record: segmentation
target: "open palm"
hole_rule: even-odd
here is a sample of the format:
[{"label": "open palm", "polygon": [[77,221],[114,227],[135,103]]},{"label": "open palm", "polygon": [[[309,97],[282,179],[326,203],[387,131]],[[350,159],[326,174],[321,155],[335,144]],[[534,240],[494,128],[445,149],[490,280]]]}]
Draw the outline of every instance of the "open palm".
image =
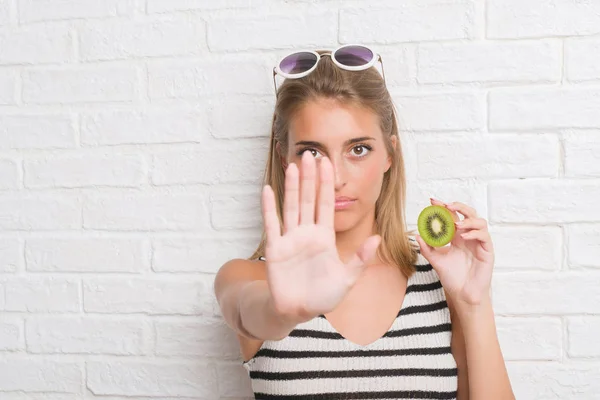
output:
[{"label": "open palm", "polygon": [[[286,170],[283,214],[284,224],[283,232],[277,215],[274,192],[268,184],[264,187],[262,196],[264,224],[267,238],[265,250],[268,282],[273,302],[277,311],[286,316],[298,319],[308,319],[332,311],[355,283],[363,270],[366,262],[373,256],[380,241],[379,234],[369,237],[353,257],[346,264],[341,261],[337,252],[334,226],[335,200],[333,169],[328,157],[321,158],[318,174],[315,158],[309,152],[304,152],[302,159],[302,175],[294,163],[290,163]],[[316,185],[319,176],[321,185]]]}]

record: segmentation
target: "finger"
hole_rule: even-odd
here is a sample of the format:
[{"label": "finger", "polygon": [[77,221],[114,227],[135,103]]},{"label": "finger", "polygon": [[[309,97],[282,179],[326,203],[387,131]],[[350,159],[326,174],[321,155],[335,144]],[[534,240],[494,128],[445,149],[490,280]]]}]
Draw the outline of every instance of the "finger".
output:
[{"label": "finger", "polygon": [[299,173],[298,168],[295,163],[290,163],[286,169],[285,178],[284,210],[284,223],[285,233],[297,227],[299,216]]},{"label": "finger", "polygon": [[457,211],[459,212],[467,218],[477,218],[477,213],[475,209],[463,203],[459,202],[454,202],[447,204],[447,208],[452,211]]},{"label": "finger", "polygon": [[302,156],[301,186],[300,191],[300,224],[314,224],[315,202],[315,178],[316,162],[310,151],[305,151]]},{"label": "finger", "polygon": [[276,209],[275,196],[273,191],[270,185],[266,185],[263,187],[262,198],[262,205],[263,211],[264,227],[267,238],[267,244],[271,244],[281,236],[281,229],[279,220]]},{"label": "finger", "polygon": [[359,274],[363,271],[365,265],[376,253],[377,248],[381,242],[382,239],[380,235],[373,235],[366,239],[362,246],[359,249],[346,264],[346,268],[350,271],[350,279],[352,283],[354,283]]},{"label": "finger", "polygon": [[471,229],[487,229],[487,222],[485,219],[481,218],[468,218],[461,221],[456,221],[455,224],[458,229],[466,230]]},{"label": "finger", "polygon": [[491,238],[488,231],[484,230],[472,230],[461,234],[461,237],[465,240],[478,240],[486,251],[491,251]]},{"label": "finger", "polygon": [[332,165],[328,157],[323,157],[320,162],[320,166],[319,170],[320,176],[320,183],[318,199],[318,208],[317,223],[327,227],[334,227],[335,203],[335,194],[333,172]]}]

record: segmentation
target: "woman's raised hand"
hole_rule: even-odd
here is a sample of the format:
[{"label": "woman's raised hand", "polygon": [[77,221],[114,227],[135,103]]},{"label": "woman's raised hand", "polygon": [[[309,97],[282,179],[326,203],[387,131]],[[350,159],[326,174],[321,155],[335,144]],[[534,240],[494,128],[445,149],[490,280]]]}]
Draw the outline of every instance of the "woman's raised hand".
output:
[{"label": "woman's raised hand", "polygon": [[[275,197],[272,189],[268,184],[263,188],[262,199],[263,217],[267,239],[265,251],[268,282],[275,310],[282,316],[301,322],[332,311],[355,283],[365,267],[365,263],[374,255],[381,240],[379,235],[370,236],[346,264],[340,260],[336,246],[336,236],[334,228],[335,202],[334,175],[332,164],[328,158],[322,156],[318,167],[316,160],[309,151],[304,151],[302,158],[302,175],[295,163],[290,163],[286,170],[283,215],[284,225],[283,234],[276,211]],[[320,177],[320,186],[316,183]]]}]

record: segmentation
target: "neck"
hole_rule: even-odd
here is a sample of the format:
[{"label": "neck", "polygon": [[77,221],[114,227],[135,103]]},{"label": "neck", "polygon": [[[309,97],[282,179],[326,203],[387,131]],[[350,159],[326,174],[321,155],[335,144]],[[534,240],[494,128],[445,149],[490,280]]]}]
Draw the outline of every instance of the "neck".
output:
[{"label": "neck", "polygon": [[336,232],[336,246],[341,260],[345,263],[353,256],[368,237],[378,233],[376,228],[375,219],[375,210],[374,208],[354,226],[350,229]]}]

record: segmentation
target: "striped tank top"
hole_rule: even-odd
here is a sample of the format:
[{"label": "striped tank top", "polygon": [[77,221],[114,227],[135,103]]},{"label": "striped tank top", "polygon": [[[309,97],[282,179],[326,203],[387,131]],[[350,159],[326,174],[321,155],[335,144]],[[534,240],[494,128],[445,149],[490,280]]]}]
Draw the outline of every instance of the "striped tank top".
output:
[{"label": "striped tank top", "polygon": [[241,362],[249,375],[255,399],[314,399],[332,400],[339,399],[457,399],[457,365],[451,351],[451,321],[444,291],[438,276],[426,259],[419,252],[415,272],[408,280],[405,298],[395,320],[389,330],[376,341],[364,346],[351,342],[338,333],[323,315],[300,324],[284,339],[275,341],[266,340],[251,360]]}]

